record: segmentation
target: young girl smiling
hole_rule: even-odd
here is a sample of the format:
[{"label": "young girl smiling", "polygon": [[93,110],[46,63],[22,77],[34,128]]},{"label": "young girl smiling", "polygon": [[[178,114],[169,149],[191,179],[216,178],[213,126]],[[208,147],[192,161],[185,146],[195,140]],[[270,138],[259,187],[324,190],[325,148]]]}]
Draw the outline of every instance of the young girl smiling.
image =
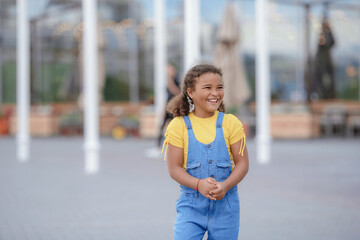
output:
[{"label": "young girl smiling", "polygon": [[168,105],[168,111],[175,117],[170,123],[165,134],[167,149],[165,155],[167,159],[170,176],[180,184],[181,192],[176,204],[177,215],[174,228],[174,240],[202,239],[207,230],[209,239],[218,240],[238,240],[240,213],[237,186],[248,172],[249,162],[245,143],[246,137],[241,122],[233,115],[224,113],[225,109],[222,101],[224,94],[221,70],[211,65],[202,64],[193,67],[186,74],[182,88],[182,93],[171,100]]}]

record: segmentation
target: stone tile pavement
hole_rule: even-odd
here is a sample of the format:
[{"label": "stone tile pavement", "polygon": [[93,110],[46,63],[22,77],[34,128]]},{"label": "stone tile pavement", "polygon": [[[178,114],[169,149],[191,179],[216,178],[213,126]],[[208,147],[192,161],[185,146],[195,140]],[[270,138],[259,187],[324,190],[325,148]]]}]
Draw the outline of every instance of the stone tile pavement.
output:
[{"label": "stone tile pavement", "polygon": [[[175,202],[178,195],[178,185],[168,176],[167,167],[161,156],[146,157],[147,151],[156,145],[154,140],[130,139],[115,141],[109,138],[102,138],[101,160],[99,173],[95,175],[84,174],[83,143],[81,138],[34,138],[31,143],[31,157],[27,163],[18,162],[16,158],[16,143],[14,138],[0,138],[0,240],[131,240],[146,239],[163,240],[172,239],[172,228],[175,217]],[[254,139],[247,142],[250,158],[250,173],[239,186],[241,206],[241,220],[240,239],[249,240],[322,240],[360,240],[360,138],[356,139],[333,139],[274,141],[272,145],[272,162],[267,165],[260,165],[256,162],[255,145]]]}]

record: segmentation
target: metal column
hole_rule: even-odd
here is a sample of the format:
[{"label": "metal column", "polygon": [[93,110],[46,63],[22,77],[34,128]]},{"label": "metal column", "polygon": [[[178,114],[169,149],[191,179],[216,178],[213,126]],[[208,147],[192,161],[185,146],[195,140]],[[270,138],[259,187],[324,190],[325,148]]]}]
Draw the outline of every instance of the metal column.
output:
[{"label": "metal column", "polygon": [[24,162],[28,160],[29,156],[29,126],[28,122],[29,116],[29,103],[30,105],[29,97],[30,93],[29,84],[29,68],[30,64],[29,57],[30,53],[29,42],[29,19],[27,9],[27,0],[17,0],[17,91],[16,97],[17,101],[17,122],[18,120],[17,129],[17,155],[19,160]]},{"label": "metal column", "polygon": [[154,12],[155,20],[155,32],[154,47],[155,51],[154,56],[155,69],[154,73],[155,97],[155,110],[156,116],[155,120],[156,124],[159,130],[160,127],[162,116],[164,112],[166,99],[166,68],[167,54],[166,47],[167,49],[166,38],[165,11],[165,0],[155,0],[155,14]]},{"label": "metal column", "polygon": [[97,173],[99,169],[99,112],[98,108],[99,103],[98,98],[98,54],[97,15],[97,0],[83,0],[82,2],[84,23],[83,52],[83,59],[84,65],[83,69],[84,103],[84,137],[85,143],[84,147],[85,153],[85,172],[89,174]]},{"label": "metal column", "polygon": [[200,60],[200,11],[199,0],[185,0],[184,13],[185,40],[184,47],[184,67],[185,73],[193,65],[199,62]]},{"label": "metal column", "polygon": [[269,131],[270,123],[270,102],[271,98],[270,91],[270,71],[269,62],[268,39],[267,16],[267,0],[256,0],[256,74],[256,130],[257,152],[257,158],[260,164],[266,164],[271,160],[270,141],[270,129]]}]

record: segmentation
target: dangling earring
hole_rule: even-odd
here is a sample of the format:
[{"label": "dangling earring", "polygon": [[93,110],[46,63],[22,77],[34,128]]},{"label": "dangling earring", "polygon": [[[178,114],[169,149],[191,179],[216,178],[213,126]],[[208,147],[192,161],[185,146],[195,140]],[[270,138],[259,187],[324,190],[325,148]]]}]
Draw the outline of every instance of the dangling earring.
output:
[{"label": "dangling earring", "polygon": [[188,96],[187,95],[187,99],[189,106],[189,112],[192,112],[194,109],[194,105],[191,98]]}]

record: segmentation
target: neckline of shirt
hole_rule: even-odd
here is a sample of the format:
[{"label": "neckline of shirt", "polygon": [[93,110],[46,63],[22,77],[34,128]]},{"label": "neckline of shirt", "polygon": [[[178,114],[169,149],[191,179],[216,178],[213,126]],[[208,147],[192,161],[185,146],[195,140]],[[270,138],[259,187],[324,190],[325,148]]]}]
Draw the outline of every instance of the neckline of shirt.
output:
[{"label": "neckline of shirt", "polygon": [[215,119],[215,122],[218,116],[219,112],[218,109],[213,116],[207,118],[203,118],[196,116],[192,111],[189,115],[189,117],[194,118],[196,120],[206,120],[210,121]]}]

